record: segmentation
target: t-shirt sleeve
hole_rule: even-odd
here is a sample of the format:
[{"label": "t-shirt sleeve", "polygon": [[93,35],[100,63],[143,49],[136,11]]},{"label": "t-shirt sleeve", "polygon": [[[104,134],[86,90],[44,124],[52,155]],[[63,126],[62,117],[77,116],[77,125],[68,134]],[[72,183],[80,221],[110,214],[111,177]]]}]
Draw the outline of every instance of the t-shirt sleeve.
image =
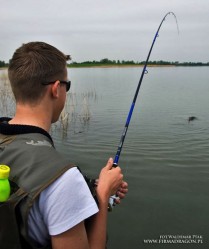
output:
[{"label": "t-shirt sleeve", "polygon": [[75,167],[67,171],[51,185],[41,193],[39,200],[39,207],[44,222],[48,228],[50,235],[57,235],[64,232],[68,230],[87,218],[98,212],[98,208],[96,203],[83,177],[78,169]]}]

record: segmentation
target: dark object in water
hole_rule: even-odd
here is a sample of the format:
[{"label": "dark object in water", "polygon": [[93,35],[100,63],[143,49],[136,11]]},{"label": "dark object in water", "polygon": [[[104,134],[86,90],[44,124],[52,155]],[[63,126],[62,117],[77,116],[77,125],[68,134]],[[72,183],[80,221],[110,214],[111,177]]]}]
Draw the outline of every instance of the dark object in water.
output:
[{"label": "dark object in water", "polygon": [[188,119],[188,123],[191,121],[197,120],[197,117],[193,116],[190,116]]}]

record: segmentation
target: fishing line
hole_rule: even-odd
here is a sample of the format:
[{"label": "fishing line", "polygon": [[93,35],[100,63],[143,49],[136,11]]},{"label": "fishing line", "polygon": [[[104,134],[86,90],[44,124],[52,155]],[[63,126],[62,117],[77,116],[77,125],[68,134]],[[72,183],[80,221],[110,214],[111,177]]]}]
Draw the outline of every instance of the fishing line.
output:
[{"label": "fishing line", "polygon": [[[176,22],[178,34],[179,34],[179,30],[178,23],[176,15],[172,12],[168,12],[164,17],[161,22],[159,26],[155,35],[148,54],[146,61],[143,68],[139,82],[134,96],[133,101],[130,108],[126,121],[122,135],[120,140],[116,154],[114,160],[113,167],[117,167],[124,142],[127,132],[130,122],[135,105],[140,88],[141,84],[143,80],[144,74],[147,74],[148,72],[146,68],[154,45],[157,37],[159,37],[159,31],[161,27],[167,16],[171,14],[172,15],[174,16]],[[109,210],[111,211],[114,205],[116,197],[117,198],[119,198],[115,195],[114,195],[110,197],[109,202]]]}]

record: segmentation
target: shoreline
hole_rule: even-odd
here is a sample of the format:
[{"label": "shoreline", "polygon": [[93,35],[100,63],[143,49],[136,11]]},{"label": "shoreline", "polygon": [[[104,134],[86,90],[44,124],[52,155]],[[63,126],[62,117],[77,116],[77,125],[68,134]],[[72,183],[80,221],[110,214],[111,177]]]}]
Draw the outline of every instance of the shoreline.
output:
[{"label": "shoreline", "polygon": [[[105,64],[97,65],[72,65],[68,64],[67,67],[68,68],[125,68],[144,67],[144,64],[136,65],[128,65],[124,64],[118,65],[119,64],[113,65],[103,65]],[[161,65],[157,64],[157,65],[152,64],[148,64],[147,67],[160,67],[158,68],[167,67],[208,67],[209,65],[168,65]],[[6,70],[9,68],[7,67],[0,67],[0,70]]]},{"label": "shoreline", "polygon": [[[144,65],[81,65],[73,66],[75,65],[70,66],[72,65],[67,65],[67,68],[121,68],[138,67],[144,67]],[[150,64],[152,65],[147,65],[147,67],[177,67],[174,65],[154,65]],[[3,67],[1,68],[0,66],[0,70],[6,70],[9,68],[7,67]]]},{"label": "shoreline", "polygon": [[[73,66],[75,65],[70,66],[72,65],[67,65],[68,68],[115,68],[119,67],[117,68],[128,67],[144,67],[144,65],[81,65]],[[152,65],[147,65],[147,67],[177,67],[174,65],[154,65],[150,64]]]}]

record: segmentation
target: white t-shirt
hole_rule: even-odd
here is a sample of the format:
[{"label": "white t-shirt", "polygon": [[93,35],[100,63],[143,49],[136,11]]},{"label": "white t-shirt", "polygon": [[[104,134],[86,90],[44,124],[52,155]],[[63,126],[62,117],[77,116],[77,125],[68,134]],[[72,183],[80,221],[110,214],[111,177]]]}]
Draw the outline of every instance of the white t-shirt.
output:
[{"label": "white t-shirt", "polygon": [[50,235],[57,235],[62,233],[68,230],[87,218],[98,212],[98,208],[96,203],[83,177],[78,169],[74,167],[65,172],[65,173],[48,187],[41,193],[39,198],[34,204],[30,211],[28,220],[29,232],[29,236],[35,241],[37,246],[44,246],[48,244],[50,240]]}]

